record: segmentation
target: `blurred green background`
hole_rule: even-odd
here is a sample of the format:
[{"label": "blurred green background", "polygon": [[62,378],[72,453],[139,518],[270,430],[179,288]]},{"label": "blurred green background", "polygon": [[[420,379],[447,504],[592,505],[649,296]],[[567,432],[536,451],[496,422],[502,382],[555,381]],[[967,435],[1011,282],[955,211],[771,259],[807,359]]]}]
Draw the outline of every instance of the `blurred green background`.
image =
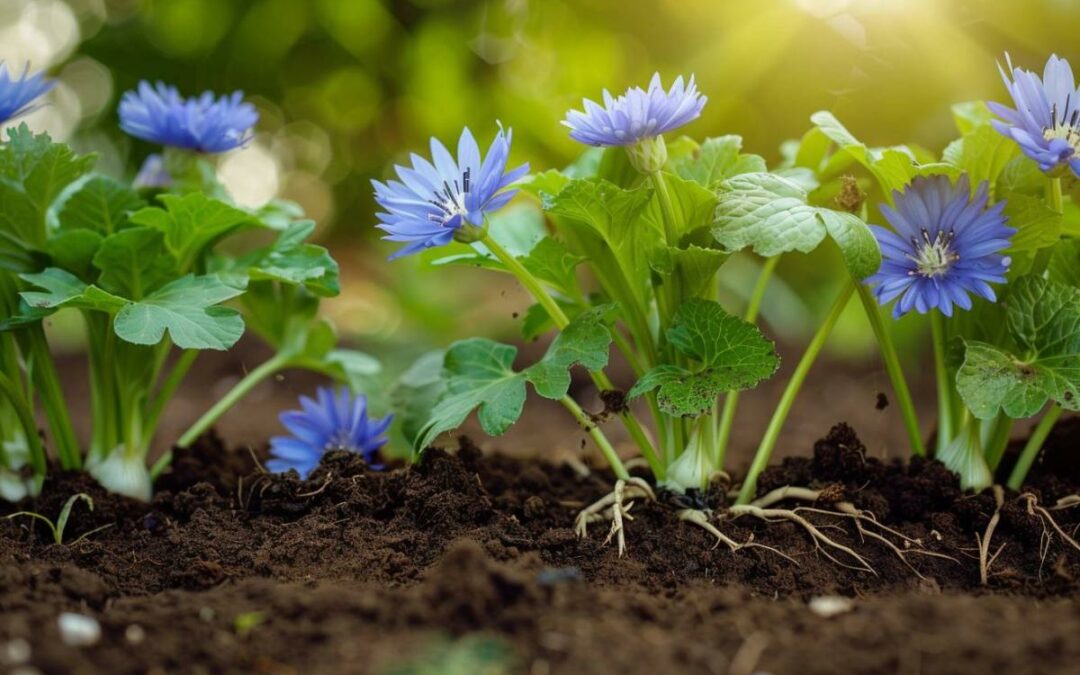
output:
[{"label": "blurred green background", "polygon": [[[468,332],[512,333],[511,309],[492,311],[491,275],[470,270],[427,269],[416,259],[386,265],[387,248],[375,238],[370,178],[383,176],[411,150],[425,150],[429,135],[453,140],[466,123],[486,142],[499,120],[514,129],[514,157],[541,169],[565,164],[580,150],[558,122],[583,97],[646,82],[654,70],[666,78],[693,73],[710,100],[703,117],[685,131],[695,136],[741,133],[747,149],[775,162],[781,141],[801,135],[815,109],[832,109],[856,135],[872,144],[914,142],[939,151],[954,134],[949,108],[953,102],[1004,95],[995,63],[1008,50],[1019,64],[1039,68],[1051,50],[1074,58],[1080,3],[1069,0],[746,0],[0,0],[0,59],[49,69],[62,83],[29,123],[100,157],[103,172],[131,175],[151,148],[118,132],[115,112],[118,96],[142,79],[162,79],[189,93],[243,89],[263,113],[255,144],[221,158],[220,173],[238,201],[253,206],[276,196],[298,201],[317,221],[343,267],[345,293],[327,308],[361,344],[443,345]],[[832,265],[794,256],[782,271],[788,287],[777,286],[767,320],[794,337],[804,333],[816,308],[828,302]],[[834,341],[848,355],[870,351],[866,325],[855,312]],[[730,273],[737,288],[753,269],[735,263]]]}]

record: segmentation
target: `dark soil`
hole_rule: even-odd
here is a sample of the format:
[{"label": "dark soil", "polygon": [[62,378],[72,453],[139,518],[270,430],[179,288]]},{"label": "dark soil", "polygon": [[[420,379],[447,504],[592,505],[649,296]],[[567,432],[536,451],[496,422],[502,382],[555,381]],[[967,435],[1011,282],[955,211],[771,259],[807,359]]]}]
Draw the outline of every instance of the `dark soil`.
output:
[{"label": "dark soil", "polygon": [[[1075,673],[1080,659],[1080,554],[1042,525],[1016,494],[1008,494],[990,547],[995,557],[987,588],[980,585],[976,543],[995,510],[992,495],[964,495],[949,472],[935,462],[887,463],[868,457],[852,429],[840,425],[815,446],[813,458],[789,458],[762,477],[760,491],[787,484],[825,487],[945,557],[908,555],[913,570],[881,543],[861,539],[843,518],[810,514],[831,536],[864,554],[876,572],[855,571],[829,560],[795,524],[721,520],[716,524],[731,537],[777,548],[792,560],[760,547],[731,552],[698,528],[677,520],[670,500],[635,505],[624,559],[603,541],[608,527],[598,522],[581,541],[570,528],[575,512],[610,489],[610,477],[597,472],[583,479],[570,468],[483,455],[465,440],[456,456],[431,450],[419,466],[373,473],[355,455],[335,453],[306,481],[260,474],[249,451],[228,452],[214,437],[179,455],[151,504],[140,504],[105,494],[84,476],[55,474],[30,509],[54,518],[71,493],[87,492],[96,500],[93,514],[77,504],[65,535],[68,542],[104,524],[109,526],[73,544],[53,545],[45,526],[23,519],[0,521],[0,667],[12,673],[673,673]],[[1032,477],[1031,490],[1045,506],[1080,490],[1080,424],[1061,424]],[[95,617],[104,633],[96,645],[80,647],[62,644],[56,618],[65,610]],[[827,595],[851,599],[845,611],[828,619],[810,608]],[[1053,512],[1065,532],[1080,529],[1080,507]],[[720,485],[702,499],[718,508],[728,500]]]}]

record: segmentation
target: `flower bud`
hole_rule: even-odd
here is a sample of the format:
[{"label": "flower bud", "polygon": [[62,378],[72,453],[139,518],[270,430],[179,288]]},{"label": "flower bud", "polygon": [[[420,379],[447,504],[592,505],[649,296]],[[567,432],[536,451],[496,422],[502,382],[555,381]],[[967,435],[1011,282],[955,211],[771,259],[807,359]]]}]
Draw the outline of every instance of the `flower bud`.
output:
[{"label": "flower bud", "polygon": [[661,171],[667,162],[668,156],[665,142],[662,136],[644,137],[636,143],[627,147],[628,156],[635,169],[644,174],[651,174]]}]

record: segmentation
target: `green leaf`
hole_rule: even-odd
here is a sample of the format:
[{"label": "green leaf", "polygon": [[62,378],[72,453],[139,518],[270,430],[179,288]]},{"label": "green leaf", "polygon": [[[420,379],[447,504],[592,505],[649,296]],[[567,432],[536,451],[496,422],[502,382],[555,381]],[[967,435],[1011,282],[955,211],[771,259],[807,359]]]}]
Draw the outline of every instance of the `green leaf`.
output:
[{"label": "green leaf", "polygon": [[340,291],[339,266],[324,247],[305,242],[315,229],[314,220],[295,221],[283,231],[272,245],[237,259],[232,267],[246,271],[249,279],[275,281],[288,284],[304,286],[310,292],[321,297],[336,296]]},{"label": "green leaf", "polygon": [[680,287],[688,298],[700,295],[710,288],[720,267],[731,256],[728,251],[691,245],[686,248],[665,247],[657,250],[652,261],[653,270],[665,277],[678,275]]},{"label": "green leaf", "polygon": [[424,426],[431,417],[432,410],[446,391],[446,382],[443,377],[443,364],[446,353],[440,349],[423,354],[399,377],[390,392],[390,400],[402,433],[411,447],[417,447]]},{"label": "green leaf", "polygon": [[148,227],[135,227],[117,232],[105,238],[93,259],[93,265],[102,272],[97,283],[106,291],[137,301],[175,279],[177,271],[175,258],[165,249],[162,232]]},{"label": "green leaf", "polygon": [[241,336],[244,329],[244,321],[236,310],[218,305],[238,295],[243,291],[224,283],[215,275],[194,276],[188,275],[170,283],[139,301],[125,306],[115,317],[114,328],[117,335],[128,342],[146,345],[159,344],[167,331],[173,342],[182,349],[229,349]]},{"label": "green leaf", "polygon": [[554,288],[566,294],[572,294],[579,288],[575,270],[578,265],[584,261],[583,257],[575,255],[560,241],[551,237],[544,237],[520,261],[529,272],[541,280],[546,282]]},{"label": "green leaf", "polygon": [[964,135],[983,127],[989,127],[994,117],[984,101],[970,101],[952,105],[953,118],[959,132]]},{"label": "green leaf", "polygon": [[696,182],[707,187],[738,174],[766,172],[767,168],[764,159],[759,156],[750,154],[741,154],[742,138],[735,134],[705,140],[693,155],[681,157],[672,161],[671,166],[675,173],[684,179]]},{"label": "green leaf", "polygon": [[546,398],[558,400],[567,394],[571,381],[569,370],[575,365],[581,365],[591,372],[600,370],[607,366],[612,338],[605,317],[613,308],[609,305],[588,310],[574,319],[554,340],[543,358],[523,372],[526,379],[532,383],[538,394]]},{"label": "green leaf", "polygon": [[48,268],[39,273],[25,274],[20,275],[22,279],[45,291],[28,291],[20,294],[22,298],[31,309],[53,310],[65,307],[71,307],[106,312],[116,312],[127,304],[126,300],[89,285],[68,272],[57,268]]},{"label": "green leaf", "polygon": [[243,228],[256,225],[259,221],[249,214],[218,200],[211,199],[199,193],[191,193],[183,196],[166,194],[159,197],[165,208],[153,207],[141,209],[130,216],[130,221],[135,224],[152,227],[164,233],[166,247],[176,259],[181,272],[190,271],[198,259],[203,255],[220,239]]},{"label": "green leaf", "polygon": [[807,203],[808,195],[801,187],[784,178],[768,173],[738,175],[720,185],[713,234],[717,241],[732,251],[748,247],[761,256],[770,257],[791,251],[809,252],[817,248],[826,236],[831,236],[840,248],[852,277],[861,279],[875,272],[880,264],[880,252],[869,226],[853,214],[812,206]]},{"label": "green leaf", "polygon": [[9,141],[0,145],[0,230],[23,243],[29,248],[43,251],[46,241],[46,214],[52,204],[65,188],[89,171],[96,159],[93,155],[79,157],[65,144],[53,143],[47,134],[34,135],[23,123],[17,129],[9,130]]},{"label": "green leaf", "polygon": [[1048,266],[1049,278],[1054,281],[1071,286],[1075,288],[1080,288],[1080,240],[1066,240],[1058,243],[1053,250]]},{"label": "green leaf", "polygon": [[479,422],[486,433],[495,436],[502,434],[520,417],[526,395],[526,382],[530,382],[539,395],[556,400],[566,395],[570,385],[569,369],[578,364],[594,371],[606,367],[611,339],[606,317],[611,307],[601,307],[589,311],[574,319],[554,341],[543,358],[525,370],[516,373],[512,367],[518,351],[515,347],[480,338],[475,338],[457,342],[447,350],[443,363],[446,382],[446,393],[432,411],[431,416],[418,438],[417,448],[425,448],[441,433],[459,427],[473,410],[477,410]]},{"label": "green leaf", "polygon": [[855,138],[839,121],[834,115],[825,111],[819,111],[811,116],[811,121],[832,141],[845,153],[849,155],[870,172],[877,180],[886,194],[902,189],[919,171],[910,153],[897,149],[878,149],[870,148]]},{"label": "green leaf", "polygon": [[1015,141],[1001,134],[988,124],[974,129],[949,145],[943,153],[943,160],[968,174],[973,188],[983,181],[989,181],[991,197],[993,197],[997,181],[1003,170],[1018,154],[1018,147]]},{"label": "green leaf", "polygon": [[664,231],[655,220],[639,218],[652,200],[652,188],[644,186],[631,190],[625,190],[600,179],[580,179],[569,182],[557,195],[545,198],[545,208],[575,253],[585,256],[607,292],[616,302],[645,306],[649,297],[649,260],[654,249],[664,241]]},{"label": "green leaf", "polygon": [[145,206],[145,202],[139,197],[137,192],[126,185],[108,177],[97,175],[88,179],[65,200],[58,214],[58,220],[61,231],[79,229],[92,231],[102,235],[108,235],[123,229],[127,224],[129,215]]},{"label": "green leaf", "polygon": [[[715,192],[691,180],[686,180],[670,174],[665,174],[665,181],[672,204],[674,220],[679,228],[678,234],[680,241],[686,235],[707,227],[711,224],[717,201]],[[641,220],[648,228],[658,233],[665,233],[660,194],[655,190],[648,205],[641,215]]]},{"label": "green leaf", "polygon": [[48,241],[46,251],[52,260],[53,265],[70,272],[85,281],[93,281],[97,276],[98,271],[94,267],[92,262],[102,243],[103,239],[102,235],[95,231],[86,229],[71,229],[56,233]]},{"label": "green leaf", "polygon": [[1069,410],[1080,410],[1080,289],[1028,275],[1017,280],[1010,290],[1007,311],[1007,327],[1017,349],[1012,351],[979,341],[967,341],[964,362],[957,374],[957,390],[972,413],[981,419],[993,418],[1000,411],[1015,419],[1032,417],[1050,400]]},{"label": "green leaf", "polygon": [[1062,233],[1063,218],[1061,214],[1048,207],[1044,200],[1019,193],[1009,193],[1005,198],[1004,214],[1009,220],[1008,225],[1019,230],[1013,237],[1009,253],[1015,253],[1021,251],[1033,251],[1055,244],[1059,240]]},{"label": "green leaf", "polygon": [[520,417],[526,396],[525,378],[511,369],[517,353],[517,348],[482,338],[473,338],[454,343],[446,352],[443,363],[447,384],[445,395],[434,408],[418,439],[417,448],[424,449],[442,433],[459,427],[473,410],[478,410],[478,418],[484,431],[492,436],[502,434]]},{"label": "green leaf", "polygon": [[661,365],[646,373],[628,393],[631,398],[657,389],[657,402],[662,410],[672,415],[695,416],[710,411],[719,395],[727,391],[751,388],[774,373],[780,363],[773,344],[755,326],[729,314],[716,302],[693,298],[679,308],[667,336],[674,348],[697,363],[689,368],[676,365]]}]

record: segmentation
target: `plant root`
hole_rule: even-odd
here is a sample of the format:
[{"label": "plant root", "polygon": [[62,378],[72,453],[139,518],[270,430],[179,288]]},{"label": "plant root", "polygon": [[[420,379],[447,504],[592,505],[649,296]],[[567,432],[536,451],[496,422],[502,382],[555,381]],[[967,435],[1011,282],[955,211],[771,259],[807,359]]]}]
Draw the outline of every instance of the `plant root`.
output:
[{"label": "plant root", "polygon": [[[922,541],[904,534],[879,522],[873,513],[859,509],[852,503],[843,499],[843,490],[836,485],[819,490],[796,486],[784,486],[773,490],[747,505],[732,506],[729,512],[734,516],[747,515],[768,521],[785,520],[795,523],[809,534],[820,552],[835,563],[843,567],[878,574],[867,559],[848,546],[844,545],[822,532],[830,527],[839,529],[837,525],[815,524],[802,514],[814,514],[851,520],[854,524],[861,540],[871,539],[885,546],[894,554],[919,578],[924,578],[908,558],[912,555],[924,555],[959,562],[953,557],[926,549]],[[777,504],[788,500],[812,504],[826,504],[830,508],[822,508],[814,506],[798,506],[790,509],[776,508]],[[836,557],[835,553],[841,553],[856,561],[856,565],[847,564]]]},{"label": "plant root", "polygon": [[633,499],[642,499],[648,501],[656,501],[656,496],[651,486],[643,478],[633,477],[625,480],[617,480],[613,491],[579,512],[575,520],[575,530],[579,538],[586,538],[588,523],[611,520],[611,528],[604,542],[606,546],[615,536],[618,546],[618,554],[621,558],[625,553],[626,549],[624,520],[632,521],[633,517],[628,513],[634,504]]},{"label": "plant root", "polygon": [[767,550],[797,565],[799,564],[796,560],[773,547],[754,542],[751,537],[748,541],[741,543],[736,541],[719,530],[710,520],[709,514],[705,511],[697,509],[681,509],[677,514],[679,519],[702,528],[717,539],[714,549],[722,543],[726,545],[733,553],[745,548],[759,548]]},{"label": "plant root", "polygon": [[[1044,527],[1049,526],[1061,537],[1063,541],[1078,551],[1080,551],[1080,544],[1075,537],[1067,533],[1057,522],[1048,509],[1038,504],[1037,497],[1031,493],[1025,493],[1018,498],[1026,502],[1027,510],[1028,515],[1038,516],[1042,520]],[[1070,507],[1060,507],[1062,499],[1054,509],[1069,508]],[[1080,504],[1080,500],[1070,505],[1074,506]]]},{"label": "plant root", "polygon": [[1000,519],[1001,510],[1004,504],[1004,489],[999,485],[993,485],[992,490],[995,502],[995,509],[983,535],[976,534],[979,554],[980,574],[980,583],[984,586],[988,585],[989,572],[993,563],[1005,547],[1004,543],[993,556],[989,554],[991,539]]}]

